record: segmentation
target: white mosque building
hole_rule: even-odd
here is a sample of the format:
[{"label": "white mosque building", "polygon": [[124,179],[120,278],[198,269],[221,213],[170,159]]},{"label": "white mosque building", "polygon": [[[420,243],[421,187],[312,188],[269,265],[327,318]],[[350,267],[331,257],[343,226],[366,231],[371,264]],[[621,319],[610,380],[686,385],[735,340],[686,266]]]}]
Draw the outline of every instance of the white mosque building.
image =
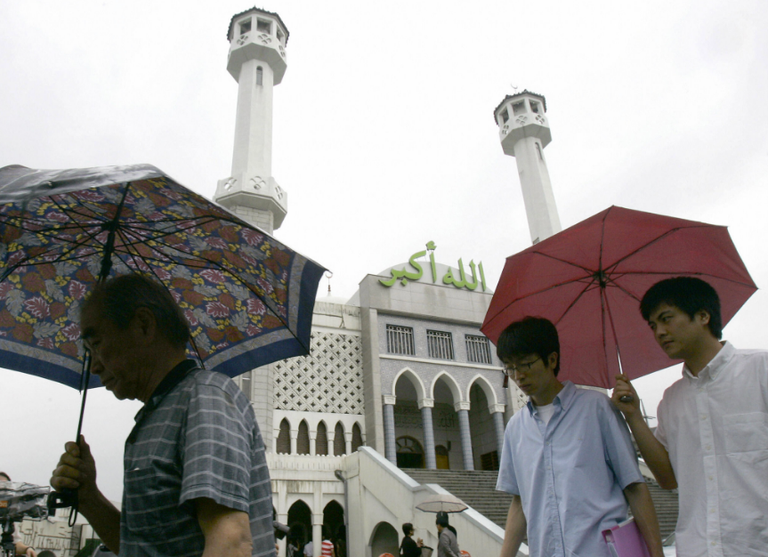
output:
[{"label": "white mosque building", "polygon": [[[450,266],[437,261],[438,247],[428,241],[425,245],[404,246],[403,262],[362,277],[357,293],[348,301],[320,297],[314,307],[311,355],[281,361],[242,375],[236,380],[252,401],[267,446],[276,519],[291,526],[291,534],[303,543],[314,539],[314,553],[319,556],[322,526],[344,541],[347,555],[378,557],[384,553],[399,554],[400,524],[410,521],[428,546],[437,547],[434,515],[414,509],[420,501],[443,490],[437,485],[417,483],[410,475],[414,470],[497,471],[506,420],[526,402],[516,387],[503,388],[501,365],[489,340],[478,331],[493,296],[485,280],[482,262],[463,258]],[[218,183],[215,200],[246,220],[273,234],[287,214],[287,193],[275,182],[271,167],[272,103],[274,91],[287,69],[288,29],[278,14],[254,8],[233,16],[227,33],[230,44],[227,68],[239,85],[232,174]],[[550,140],[544,97],[527,92],[507,97],[495,110],[504,152],[517,158],[534,243],[561,229],[542,150]],[[461,548],[478,556],[499,554],[504,530],[472,508],[451,519],[461,533]]]}]

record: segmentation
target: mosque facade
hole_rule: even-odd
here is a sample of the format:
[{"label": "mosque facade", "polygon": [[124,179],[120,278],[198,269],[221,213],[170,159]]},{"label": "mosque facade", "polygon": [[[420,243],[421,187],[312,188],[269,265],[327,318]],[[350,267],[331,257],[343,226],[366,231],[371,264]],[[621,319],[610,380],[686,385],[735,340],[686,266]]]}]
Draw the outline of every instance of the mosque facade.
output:
[{"label": "mosque facade", "polygon": [[[323,526],[353,554],[377,556],[385,552],[396,553],[401,522],[413,522],[424,542],[435,544],[433,516],[426,518],[412,507],[428,493],[401,471],[416,468],[459,470],[497,470],[506,420],[526,402],[516,387],[503,388],[503,374],[493,346],[479,330],[492,296],[480,261],[463,258],[452,264],[439,263],[437,246],[426,238],[423,246],[405,246],[404,262],[361,278],[359,289],[349,301],[319,296],[314,309],[310,355],[272,363],[235,379],[252,402],[267,448],[276,520],[291,526],[291,536],[304,543],[312,539],[318,556]],[[287,68],[288,29],[278,14],[255,8],[233,16],[227,34],[230,45],[227,70],[239,84],[232,175],[218,182],[215,200],[272,235],[287,214],[287,193],[275,182],[271,168],[272,98]],[[468,513],[461,538],[486,552],[498,552],[504,532],[479,515]],[[524,139],[512,154],[527,160],[537,144]],[[505,102],[497,108],[499,127],[504,127]],[[536,100],[525,100],[527,110],[535,106]]]}]

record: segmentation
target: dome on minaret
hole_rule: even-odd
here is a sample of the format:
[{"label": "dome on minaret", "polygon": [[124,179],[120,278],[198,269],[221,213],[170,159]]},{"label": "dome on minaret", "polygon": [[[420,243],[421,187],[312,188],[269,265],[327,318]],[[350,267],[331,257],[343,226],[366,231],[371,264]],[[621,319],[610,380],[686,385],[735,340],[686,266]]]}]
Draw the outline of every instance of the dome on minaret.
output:
[{"label": "dome on minaret", "polygon": [[511,95],[506,95],[505,97],[494,110],[494,121],[496,121],[498,114],[499,109],[508,101],[514,99],[520,98],[524,96],[529,96],[538,97],[542,102],[545,113],[547,111],[546,104],[546,100],[544,96],[537,93],[532,92],[527,90]]},{"label": "dome on minaret", "polygon": [[241,17],[252,13],[257,14],[261,14],[273,17],[278,21],[285,33],[285,43],[287,43],[290,33],[280,17],[277,13],[272,12],[255,7],[249,9],[234,15],[231,20],[228,29],[227,40],[231,42],[233,38],[235,29],[235,21]]}]

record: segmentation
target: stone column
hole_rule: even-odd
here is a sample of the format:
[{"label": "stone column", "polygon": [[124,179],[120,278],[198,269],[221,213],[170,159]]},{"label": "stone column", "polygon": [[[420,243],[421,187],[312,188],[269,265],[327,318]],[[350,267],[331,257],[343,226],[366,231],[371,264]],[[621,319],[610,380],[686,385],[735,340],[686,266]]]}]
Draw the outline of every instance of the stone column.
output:
[{"label": "stone column", "polygon": [[313,514],[313,534],[312,538],[313,544],[313,557],[321,557],[322,543],[322,537],[323,515],[322,513],[318,514]]},{"label": "stone column", "polygon": [[504,439],[504,433],[505,429],[504,418],[505,405],[501,404],[494,404],[489,406],[489,411],[493,418],[495,428],[497,444],[498,457],[501,458]]},{"label": "stone column", "polygon": [[[277,510],[277,521],[287,525],[288,521],[287,504],[287,487],[284,481],[275,482],[278,486],[276,510]],[[287,542],[288,538],[286,537],[281,540],[276,540],[278,543],[280,548],[279,555],[285,555],[286,553]]]},{"label": "stone column", "polygon": [[434,432],[432,416],[432,409],[434,406],[434,399],[428,398],[424,398],[418,402],[422,414],[423,436],[425,455],[425,464],[427,469],[436,469],[436,456],[435,449]]},{"label": "stone column", "polygon": [[352,431],[346,431],[345,429],[345,454],[347,455],[351,454],[352,438]]},{"label": "stone column", "polygon": [[290,429],[290,454],[295,455],[297,454],[297,445],[298,429]]},{"label": "stone column", "polygon": [[309,431],[310,445],[309,449],[311,457],[316,455],[316,444],[317,432],[316,428],[315,430],[310,429]]},{"label": "stone column", "polygon": [[395,465],[397,465],[396,450],[395,425],[394,414],[394,406],[396,402],[396,397],[391,395],[383,395],[384,403],[383,407],[385,452],[385,457]]},{"label": "stone column", "polygon": [[464,467],[464,470],[470,471],[474,470],[474,466],[472,450],[472,442],[469,421],[469,414],[470,402],[459,402],[454,404],[458,415]]}]

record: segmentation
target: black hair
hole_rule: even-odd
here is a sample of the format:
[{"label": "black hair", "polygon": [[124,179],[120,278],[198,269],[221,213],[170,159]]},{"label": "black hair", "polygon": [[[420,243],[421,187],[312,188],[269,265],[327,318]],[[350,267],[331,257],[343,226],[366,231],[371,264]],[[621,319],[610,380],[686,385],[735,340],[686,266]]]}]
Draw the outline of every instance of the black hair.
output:
[{"label": "black hair", "polygon": [[412,530],[414,530],[412,523],[403,523],[402,526],[402,530],[405,536],[409,536]]},{"label": "black hair", "polygon": [[675,277],[657,282],[646,292],[641,301],[640,310],[644,320],[649,321],[651,314],[662,304],[667,304],[678,308],[693,319],[697,312],[704,311],[708,313],[710,318],[707,325],[714,338],[722,339],[722,322],[720,301],[717,293],[711,285],[700,279],[692,277]]},{"label": "black hair", "polygon": [[0,471],[0,476],[7,478],[7,481],[11,481],[10,477],[7,473]]},{"label": "black hair", "polygon": [[447,527],[449,524],[448,517],[447,513],[441,511],[437,513],[436,518],[436,525],[441,525],[439,526]]},{"label": "black hair", "polygon": [[137,274],[130,274],[116,277],[96,285],[82,306],[81,315],[91,308],[100,311],[102,316],[113,322],[117,328],[122,330],[127,329],[139,308],[148,308],[154,316],[159,330],[165,339],[177,348],[185,348],[190,336],[189,325],[180,308],[165,287],[148,277]]},{"label": "black hair", "polygon": [[537,354],[546,364],[550,355],[554,352],[558,354],[557,363],[554,370],[554,376],[558,375],[560,368],[560,348],[557,330],[553,323],[546,318],[527,316],[521,320],[511,323],[501,334],[497,342],[497,356],[502,360],[507,360],[513,357],[519,358],[531,354]]}]

